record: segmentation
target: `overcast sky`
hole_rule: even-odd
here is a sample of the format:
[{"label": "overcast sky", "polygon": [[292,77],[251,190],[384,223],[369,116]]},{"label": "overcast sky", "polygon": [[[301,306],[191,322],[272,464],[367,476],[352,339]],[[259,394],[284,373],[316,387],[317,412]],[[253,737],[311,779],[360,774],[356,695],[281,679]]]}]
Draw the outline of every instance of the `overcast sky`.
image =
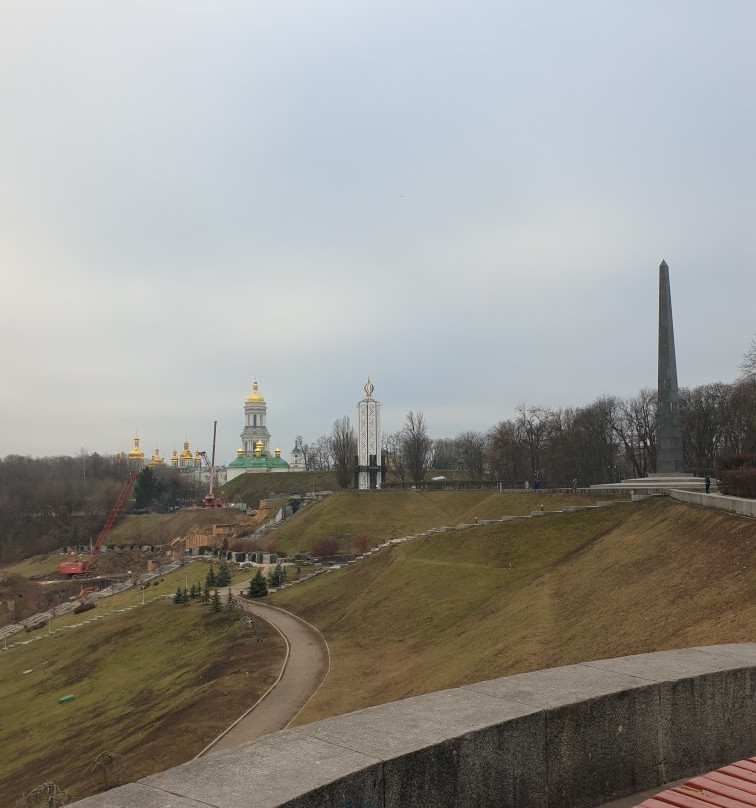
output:
[{"label": "overcast sky", "polygon": [[243,424],[243,402],[256,376],[267,401],[272,443],[289,452],[297,433],[309,441],[329,431],[335,418],[354,412],[368,374],[372,377],[387,431],[399,428],[408,409],[423,411],[434,438],[487,427],[512,415],[517,404],[582,405],[603,394],[629,395],[656,384],[658,264],[664,257],[670,266],[680,385],[733,380],[756,327],[756,49],[754,0],[596,0],[592,2],[467,0],[4,0],[0,4],[0,334],[2,345],[0,456],[128,451],[136,429],[148,456],[156,445],[166,457],[188,437],[193,448],[210,449],[213,419],[219,422],[218,460],[232,460]]}]

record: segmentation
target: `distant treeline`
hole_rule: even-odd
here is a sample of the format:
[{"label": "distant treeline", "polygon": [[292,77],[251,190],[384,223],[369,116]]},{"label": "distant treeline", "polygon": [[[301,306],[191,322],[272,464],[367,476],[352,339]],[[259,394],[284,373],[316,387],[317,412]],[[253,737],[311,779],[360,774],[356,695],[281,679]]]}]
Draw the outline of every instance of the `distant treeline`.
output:
[{"label": "distant treeline", "polygon": [[[517,417],[499,422],[486,431],[466,430],[451,438],[431,439],[422,413],[410,412],[402,429],[383,438],[389,481],[422,481],[431,469],[452,470],[464,479],[497,481],[518,486],[538,478],[544,485],[569,486],[575,481],[581,486],[641,477],[656,470],[656,390],[643,388],[635,397],[602,396],[586,406],[556,408],[523,404],[517,408]],[[699,475],[721,475],[725,469],[718,459],[732,456],[747,457],[739,465],[748,464],[747,456],[756,453],[756,378],[746,377],[734,383],[715,383],[679,390],[683,447],[686,469]],[[336,469],[344,460],[336,449],[343,443],[338,433],[344,429],[344,418],[334,423],[334,434],[304,445],[304,458],[308,470]],[[723,465],[730,466],[736,461],[726,460]]]},{"label": "distant treeline", "polygon": [[[76,456],[34,458],[12,455],[0,460],[0,564],[38,553],[48,552],[63,545],[89,542],[102,525],[129,473],[128,461],[114,456],[83,453]],[[190,502],[199,497],[196,486],[173,468],[158,469],[163,483],[160,502],[155,503],[158,509],[182,502]]]}]

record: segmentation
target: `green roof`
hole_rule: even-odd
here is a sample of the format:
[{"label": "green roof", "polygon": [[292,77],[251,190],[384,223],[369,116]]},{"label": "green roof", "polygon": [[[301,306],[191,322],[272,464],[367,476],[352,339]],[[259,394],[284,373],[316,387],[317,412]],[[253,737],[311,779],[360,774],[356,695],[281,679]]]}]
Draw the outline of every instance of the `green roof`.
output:
[{"label": "green roof", "polygon": [[227,465],[227,468],[289,468],[289,465],[284,459],[273,456],[268,456],[264,454],[260,456],[245,456],[237,457]]}]

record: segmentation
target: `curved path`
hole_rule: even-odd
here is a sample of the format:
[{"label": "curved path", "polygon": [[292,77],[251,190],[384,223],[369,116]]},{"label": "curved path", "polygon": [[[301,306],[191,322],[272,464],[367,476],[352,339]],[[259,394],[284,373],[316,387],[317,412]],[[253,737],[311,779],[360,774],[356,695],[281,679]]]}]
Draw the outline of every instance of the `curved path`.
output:
[{"label": "curved path", "polygon": [[304,620],[280,608],[259,602],[251,602],[238,598],[238,602],[247,610],[270,623],[285,639],[287,646],[286,656],[282,670],[276,682],[246,713],[199,753],[198,757],[212,751],[230,748],[272,732],[287,728],[324,681],[330,666],[329,650],[326,641],[318,630]]}]

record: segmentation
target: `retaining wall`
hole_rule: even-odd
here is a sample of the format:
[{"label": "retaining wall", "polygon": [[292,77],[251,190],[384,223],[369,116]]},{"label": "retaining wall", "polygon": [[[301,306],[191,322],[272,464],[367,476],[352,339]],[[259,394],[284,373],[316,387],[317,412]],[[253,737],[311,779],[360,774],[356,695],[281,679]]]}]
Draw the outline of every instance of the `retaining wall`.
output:
[{"label": "retaining wall", "polygon": [[671,498],[690,504],[698,505],[710,508],[720,509],[741,515],[756,518],[756,499],[749,499],[718,494],[710,494],[678,490],[673,490],[668,492]]},{"label": "retaining wall", "polygon": [[215,753],[75,804],[79,808],[511,808],[583,808],[709,770],[756,752],[755,716],[756,643],[702,647],[605,660],[527,673],[407,699],[276,733],[232,750]]}]

